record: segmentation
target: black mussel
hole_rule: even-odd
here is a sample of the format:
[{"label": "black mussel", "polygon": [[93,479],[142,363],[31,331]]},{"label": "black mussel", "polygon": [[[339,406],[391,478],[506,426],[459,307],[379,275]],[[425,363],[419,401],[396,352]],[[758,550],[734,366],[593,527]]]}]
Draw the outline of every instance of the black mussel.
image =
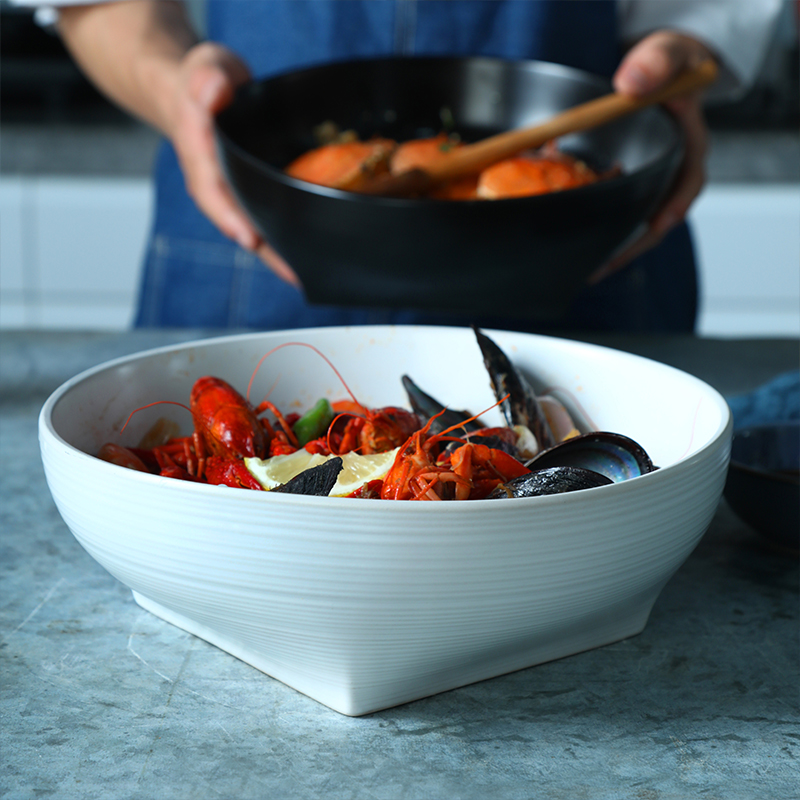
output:
[{"label": "black mussel", "polygon": [[532,388],[526,379],[514,366],[510,360],[498,345],[475,326],[473,326],[486,368],[489,374],[494,393],[500,404],[501,410],[509,426],[521,425],[527,427],[533,434],[540,449],[547,449],[556,443],[548,422]]},{"label": "black mussel", "polygon": [[490,433],[483,435],[478,435],[473,433],[462,437],[465,441],[474,444],[480,444],[492,449],[502,451],[511,455],[516,458],[519,454],[515,441],[506,436]]},{"label": "black mussel", "polygon": [[535,456],[526,465],[534,471],[554,467],[578,467],[594,471],[607,477],[613,482],[618,482],[651,472],[656,469],[647,453],[637,442],[621,434],[602,431],[598,431],[576,436],[566,440]]},{"label": "black mussel", "polygon": [[486,428],[479,431],[473,431],[459,436],[458,440],[448,442],[445,450],[451,452],[468,443],[484,445],[489,448],[502,451],[524,462],[517,446],[517,435],[512,428]]},{"label": "black mussel", "polygon": [[328,460],[321,464],[303,471],[285,483],[271,490],[273,492],[278,492],[307,495],[328,496],[336,483],[339,474],[343,467],[342,457],[336,457]]},{"label": "black mussel", "polygon": [[534,471],[500,484],[488,495],[488,499],[498,499],[528,497],[566,493],[610,484],[614,482],[604,475],[587,469],[568,466],[560,466]]},{"label": "black mussel", "polygon": [[402,375],[402,381],[413,410],[426,423],[433,417],[444,410],[442,414],[433,421],[430,430],[431,435],[435,435],[447,429],[457,425],[462,425],[465,430],[470,431],[478,430],[483,426],[478,421],[474,420],[467,422],[473,415],[466,411],[460,411],[448,408],[421,390],[407,375]]}]

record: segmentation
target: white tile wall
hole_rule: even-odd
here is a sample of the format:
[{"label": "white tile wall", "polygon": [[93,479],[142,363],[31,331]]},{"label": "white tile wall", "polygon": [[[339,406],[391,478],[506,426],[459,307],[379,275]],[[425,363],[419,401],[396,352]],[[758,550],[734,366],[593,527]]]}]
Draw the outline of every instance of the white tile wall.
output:
[{"label": "white tile wall", "polygon": [[[143,246],[150,219],[152,200],[149,181],[132,179],[21,178],[0,177],[0,328],[126,329],[132,321]],[[707,336],[800,336],[800,187],[796,185],[717,184],[707,187],[690,212],[702,269],[703,297],[698,333]]]},{"label": "white tile wall", "polygon": [[0,179],[0,328],[123,329],[129,327],[133,318],[141,259],[152,206],[150,183],[144,179],[4,178]]},{"label": "white tile wall", "polygon": [[800,335],[800,186],[790,184],[770,185],[748,184],[717,184],[707,187],[690,210],[698,257],[701,264],[702,296],[698,333],[707,336]]},{"label": "white tile wall", "polygon": [[26,214],[26,186],[22,179],[11,178],[0,180],[0,327],[22,327],[25,323],[25,295],[24,250],[23,241],[25,237],[23,230],[24,220],[31,215]]}]

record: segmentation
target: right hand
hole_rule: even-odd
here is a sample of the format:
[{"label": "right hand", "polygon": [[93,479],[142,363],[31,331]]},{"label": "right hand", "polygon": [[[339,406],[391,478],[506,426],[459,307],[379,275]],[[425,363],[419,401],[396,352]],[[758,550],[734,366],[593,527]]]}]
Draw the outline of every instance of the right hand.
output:
[{"label": "right hand", "polygon": [[[639,238],[590,276],[590,282],[595,283],[625,266],[632,260],[656,245],[677,225],[682,221],[704,185],[708,134],[703,115],[702,92],[695,92],[689,95],[671,100],[665,104],[682,129],[685,143],[684,158],[675,180],[666,197],[647,224],[647,228]],[[659,31],[647,36],[630,50],[623,60],[613,78],[615,91],[634,97],[642,97],[664,85],[686,68],[696,66],[704,60],[714,59],[714,54],[702,43],[688,36],[672,31]]]},{"label": "right hand", "polygon": [[285,281],[299,287],[299,279],[283,258],[261,237],[236,199],[225,177],[217,155],[214,136],[214,115],[232,102],[236,88],[251,78],[249,70],[239,57],[223,46],[208,41],[191,47],[183,58],[177,76],[170,125],[167,133],[177,153],[189,194],[204,214],[227,236],[246,249],[255,252],[276,275]]}]

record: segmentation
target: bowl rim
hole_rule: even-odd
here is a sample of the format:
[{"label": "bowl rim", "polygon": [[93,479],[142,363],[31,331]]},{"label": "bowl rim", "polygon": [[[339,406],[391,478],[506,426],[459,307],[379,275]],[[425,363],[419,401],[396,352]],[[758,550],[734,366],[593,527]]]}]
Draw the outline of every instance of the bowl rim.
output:
[{"label": "bowl rim", "polygon": [[[410,198],[383,197],[327,187],[289,176],[282,170],[257,157],[235,142],[223,129],[219,121],[245,92],[271,81],[320,71],[333,67],[342,67],[414,60],[434,63],[481,62],[514,65],[534,65],[543,72],[570,78],[579,78],[586,82],[595,84],[598,90],[612,91],[611,81],[602,76],[562,64],[534,59],[507,59],[485,56],[390,56],[354,58],[319,63],[261,78],[254,78],[237,88],[233,102],[213,118],[213,127],[218,152],[227,149],[251,168],[281,185],[300,192],[349,202],[391,207],[407,207],[449,204],[472,207],[486,205],[486,200],[476,198],[456,201],[430,197]],[[685,147],[685,134],[673,115],[661,105],[655,105],[633,113],[658,113],[672,128],[675,138],[662,154],[632,172],[625,172],[597,182],[560,191],[521,197],[501,198],[491,201],[496,204],[544,203],[555,194],[569,193],[569,196],[590,196],[594,193],[605,191],[608,185],[615,186],[627,179],[640,176],[677,157]]]},{"label": "bowl rim", "polygon": [[[197,347],[213,346],[265,337],[290,334],[295,337],[311,332],[377,331],[386,332],[399,329],[470,330],[453,326],[411,325],[366,325],[362,326],[325,326],[309,328],[227,334],[160,346],[114,358],[84,370],[63,383],[51,393],[41,408],[38,421],[40,453],[44,450],[46,439],[67,451],[71,457],[97,470],[119,470],[125,468],[102,460],[80,449],[66,440],[56,431],[52,418],[56,406],[73,388],[95,376],[125,364],[167,353],[174,353]],[[661,368],[678,373],[702,385],[720,412],[721,419],[718,428],[698,450],[666,466],[629,480],[595,487],[578,492],[519,498],[515,498],[514,507],[519,508],[524,503],[536,503],[543,508],[576,501],[576,495],[586,498],[591,493],[603,492],[606,496],[615,491],[621,495],[662,480],[677,468],[702,459],[707,450],[716,446],[726,434],[730,437],[733,426],[732,412],[722,395],[713,387],[691,374],[649,358],[603,345],[552,336],[494,329],[481,329],[490,335],[505,334],[533,337],[540,340],[552,340],[601,352],[621,355],[633,360],[658,364]],[[286,506],[344,502],[346,507],[352,507],[353,498],[252,491],[243,490],[232,495],[227,494],[228,487],[179,480],[134,470],[126,470],[128,480],[142,481],[151,486],[169,486],[176,492],[200,492],[201,496],[213,492],[226,491],[226,497],[239,497],[242,503],[276,502]],[[496,508],[496,504],[487,498],[463,503],[370,503],[370,509],[386,509],[376,513],[428,514],[433,513],[470,514],[477,508]]]},{"label": "bowl rim", "polygon": [[793,430],[796,436],[800,436],[800,420],[784,420],[784,421],[760,423],[734,429],[731,444],[732,451],[729,469],[740,472],[744,474],[794,486],[800,486],[800,473],[796,476],[756,466],[736,459],[733,454],[734,443],[738,437],[755,432]]}]

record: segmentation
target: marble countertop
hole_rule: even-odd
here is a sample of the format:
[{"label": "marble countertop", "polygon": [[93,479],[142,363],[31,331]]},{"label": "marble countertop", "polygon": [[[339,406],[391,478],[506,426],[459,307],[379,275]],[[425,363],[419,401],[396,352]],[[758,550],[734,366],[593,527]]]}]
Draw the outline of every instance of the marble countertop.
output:
[{"label": "marble countertop", "polygon": [[[124,177],[132,178],[149,176],[160,140],[155,132],[143,125],[131,122],[127,123],[85,125],[69,124],[3,123],[0,127],[3,145],[0,155],[0,175],[19,176]],[[753,131],[712,129],[706,166],[709,183],[800,183],[800,138],[795,130],[782,129]]]},{"label": "marble countertop", "polygon": [[[318,798],[349,800],[530,798],[680,800],[691,798],[751,800],[796,798],[800,732],[797,559],[769,548],[723,501],[701,544],[665,587],[642,634],[612,645],[360,718],[342,717],[211,646],[143,611],[125,588],[91,559],[70,534],[48,493],[37,446],[37,415],[48,394],[77,372],[117,356],[210,334],[196,331],[142,331],[117,334],[5,331],[0,339],[0,439],[4,467],[0,475],[2,533],[0,632],[1,796],[11,798]],[[748,391],[798,363],[798,340],[698,340],[689,338],[604,336],[591,340],[667,362],[705,380],[727,395]]]}]

